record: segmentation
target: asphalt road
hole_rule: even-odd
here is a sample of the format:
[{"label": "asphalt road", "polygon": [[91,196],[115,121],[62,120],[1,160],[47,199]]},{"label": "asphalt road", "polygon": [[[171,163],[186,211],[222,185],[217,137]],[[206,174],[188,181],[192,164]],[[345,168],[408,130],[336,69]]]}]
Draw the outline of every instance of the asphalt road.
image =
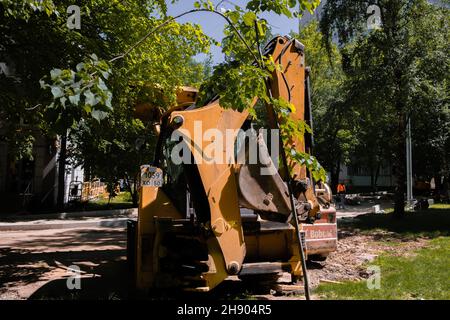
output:
[{"label": "asphalt road", "polygon": [[[16,231],[2,232],[0,240],[0,299],[41,299],[100,298],[109,299],[121,294],[127,283],[124,274],[126,274],[126,233],[123,228],[75,228],[77,229]],[[68,277],[74,276],[70,269],[74,265],[79,267],[82,273],[81,284],[81,290],[69,290],[66,285]]]}]

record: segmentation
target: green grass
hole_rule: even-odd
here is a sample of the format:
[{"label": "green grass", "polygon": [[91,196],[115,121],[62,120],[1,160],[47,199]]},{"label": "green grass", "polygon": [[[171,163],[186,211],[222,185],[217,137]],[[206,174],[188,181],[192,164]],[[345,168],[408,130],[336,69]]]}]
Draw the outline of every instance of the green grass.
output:
[{"label": "green grass", "polygon": [[87,203],[79,204],[71,207],[68,211],[77,211],[81,210],[86,211],[109,210],[120,209],[128,209],[134,207],[132,201],[131,196],[129,192],[123,192],[115,196],[117,197],[112,198],[110,202],[108,201],[108,197],[102,197],[98,199],[90,201]]},{"label": "green grass", "polygon": [[381,285],[380,289],[368,289],[366,281],[354,282],[347,282],[340,284],[324,284],[319,286],[315,292],[325,299],[347,299],[366,300],[375,299],[379,300],[390,299],[441,299],[450,300],[450,237],[440,237],[430,241],[427,247],[416,251],[412,256],[401,257],[384,254],[370,264],[371,265],[379,266],[381,270]]},{"label": "green grass", "polygon": [[414,238],[421,237],[434,238],[444,236],[450,236],[450,205],[446,204],[438,204],[431,207],[427,210],[416,212],[407,212],[404,218],[400,219],[395,219],[392,213],[382,214],[369,214],[347,221],[339,221],[339,228],[342,230],[357,230],[363,233],[370,233],[377,230],[382,230],[392,232],[403,238]]},{"label": "green grass", "polygon": [[122,209],[132,208],[133,206],[131,196],[129,192],[121,192],[123,193],[119,193],[116,197],[112,198],[110,202],[109,201],[108,197],[104,197],[88,203],[88,206],[93,207],[101,208],[118,209]]},{"label": "green grass", "polygon": [[404,256],[395,255],[386,253],[382,254],[369,265],[381,268],[381,288],[369,290],[367,286],[367,281],[353,282],[345,282],[341,284],[322,284],[314,291],[323,299],[354,299],[358,300],[375,299],[441,299],[450,300],[450,204],[436,204],[427,210],[407,213],[403,219],[395,219],[391,213],[381,215],[369,214],[347,221],[340,222],[339,228],[342,230],[355,231],[365,234],[370,234],[381,231],[389,231],[388,239],[394,237],[403,241],[384,241],[384,235],[373,242],[394,247],[403,245],[406,241],[418,238],[426,238],[431,239],[425,248],[419,249]]},{"label": "green grass", "polygon": [[[122,192],[117,195],[117,196],[112,198],[110,203],[112,204],[131,203],[132,201],[131,196],[129,192]],[[108,204],[108,197],[102,197],[94,201],[92,202],[95,203],[102,205]]]},{"label": "green grass", "polygon": [[434,204],[434,205],[430,207],[433,209],[448,210],[450,210],[450,204]]}]

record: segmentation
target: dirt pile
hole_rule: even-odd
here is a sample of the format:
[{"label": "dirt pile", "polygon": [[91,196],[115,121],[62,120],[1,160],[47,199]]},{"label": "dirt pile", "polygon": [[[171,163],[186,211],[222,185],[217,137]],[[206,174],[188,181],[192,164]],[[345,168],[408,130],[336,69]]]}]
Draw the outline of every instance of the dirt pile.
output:
[{"label": "dirt pile", "polygon": [[308,266],[309,270],[310,283],[312,288],[317,287],[321,282],[330,283],[345,281],[357,281],[367,279],[370,275],[368,268],[371,264],[382,252],[399,256],[410,255],[415,250],[426,246],[427,239],[410,239],[408,240],[400,238],[394,233],[377,231],[369,234],[361,234],[357,232],[343,231],[339,232],[338,250],[330,254],[328,258],[325,262],[310,262]]}]

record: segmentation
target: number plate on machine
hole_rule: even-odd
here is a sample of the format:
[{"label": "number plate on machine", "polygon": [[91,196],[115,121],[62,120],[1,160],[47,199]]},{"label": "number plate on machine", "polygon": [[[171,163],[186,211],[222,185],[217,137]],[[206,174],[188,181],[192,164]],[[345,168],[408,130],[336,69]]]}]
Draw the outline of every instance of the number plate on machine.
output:
[{"label": "number plate on machine", "polygon": [[159,168],[147,165],[143,165],[142,167],[141,165],[141,185],[143,186],[162,187],[163,185],[163,177],[162,170]]}]

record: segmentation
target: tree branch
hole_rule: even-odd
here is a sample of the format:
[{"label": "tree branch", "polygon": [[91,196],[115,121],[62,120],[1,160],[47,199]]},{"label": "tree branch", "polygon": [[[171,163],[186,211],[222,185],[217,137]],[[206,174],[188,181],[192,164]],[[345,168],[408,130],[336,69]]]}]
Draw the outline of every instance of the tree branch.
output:
[{"label": "tree branch", "polygon": [[149,37],[154,33],[163,27],[167,25],[173,21],[191,13],[204,12],[210,12],[218,15],[225,19],[232,28],[234,32],[238,35],[239,39],[243,42],[249,52],[253,57],[258,66],[261,66],[260,62],[258,58],[253,51],[249,45],[237,29],[230,19],[220,12],[215,10],[205,9],[195,9],[188,11],[171,18],[162,23],[151,30],[143,37],[126,51],[122,54],[115,57],[108,61],[111,63],[117,60],[121,59],[125,57],[136,48]]}]

